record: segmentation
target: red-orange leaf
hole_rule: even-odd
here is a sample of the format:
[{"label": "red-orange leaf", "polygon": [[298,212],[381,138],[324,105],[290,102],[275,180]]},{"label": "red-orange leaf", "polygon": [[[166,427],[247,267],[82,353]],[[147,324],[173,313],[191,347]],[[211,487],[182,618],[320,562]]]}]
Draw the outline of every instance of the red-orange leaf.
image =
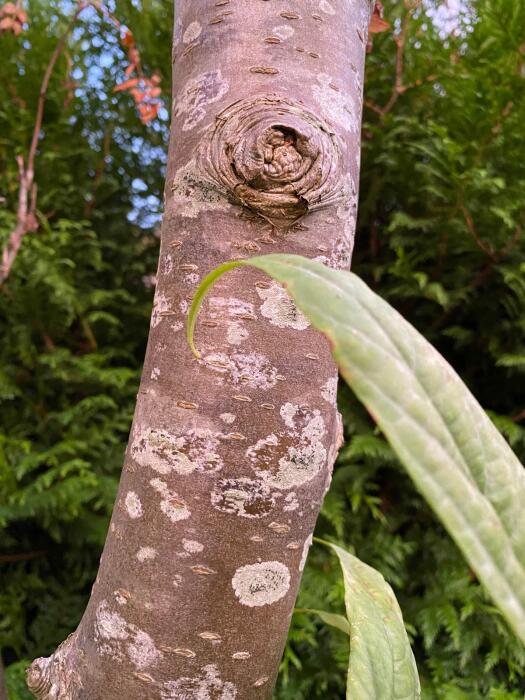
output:
[{"label": "red-orange leaf", "polygon": [[113,88],[113,92],[118,92],[130,89],[131,88],[138,84],[139,80],[138,78],[132,78],[130,79],[125,81],[117,85]]},{"label": "red-orange leaf", "polygon": [[380,33],[389,30],[391,27],[390,23],[383,19],[378,17],[372,16],[369,27],[369,33]]},{"label": "red-orange leaf", "polygon": [[136,88],[130,90],[130,93],[133,97],[136,103],[139,103],[143,101],[146,96],[146,93]]},{"label": "red-orange leaf", "polygon": [[5,14],[16,15],[17,13],[17,6],[10,2],[6,2],[0,10],[0,14],[4,15]]},{"label": "red-orange leaf", "polygon": [[12,29],[15,23],[14,19],[8,16],[7,16],[0,20],[0,31]]},{"label": "red-orange leaf", "polygon": [[369,33],[380,33],[389,30],[391,26],[390,23],[383,19],[383,13],[384,11],[382,3],[378,0],[376,0],[375,4],[369,25]]},{"label": "red-orange leaf", "polygon": [[142,104],[138,105],[138,109],[140,118],[142,123],[146,124],[156,117],[158,113],[160,105],[158,104],[147,105],[149,104]]},{"label": "red-orange leaf", "polygon": [[128,29],[122,38],[122,44],[125,46],[130,47],[134,46],[134,39],[133,34]]},{"label": "red-orange leaf", "polygon": [[131,64],[135,66],[138,66],[140,62],[140,54],[137,49],[133,46],[129,48],[128,54],[128,58]]}]

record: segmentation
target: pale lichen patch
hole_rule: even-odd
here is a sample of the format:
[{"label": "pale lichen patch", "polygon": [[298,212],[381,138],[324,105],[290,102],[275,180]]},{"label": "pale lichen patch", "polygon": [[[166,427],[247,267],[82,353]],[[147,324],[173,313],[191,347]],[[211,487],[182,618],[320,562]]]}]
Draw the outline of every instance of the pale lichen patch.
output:
[{"label": "pale lichen patch", "polygon": [[133,491],[129,491],[125,498],[125,504],[126,510],[130,518],[135,519],[140,518],[143,514],[143,510],[141,501],[137,494]]},{"label": "pale lichen patch", "polygon": [[185,435],[175,436],[166,431],[149,428],[143,431],[139,426],[134,432],[134,436],[131,448],[131,454],[134,460],[142,466],[149,467],[161,474],[167,474],[174,472],[183,475],[188,475],[195,471],[219,471],[223,465],[223,461],[216,451],[220,443],[217,435],[208,430],[202,429],[189,430]]},{"label": "pale lichen patch", "polygon": [[249,337],[249,333],[243,324],[239,321],[231,321],[227,323],[227,343],[234,345],[239,345],[245,340]]},{"label": "pale lichen patch", "polygon": [[156,558],[157,552],[154,548],[147,546],[143,546],[145,547],[140,547],[136,554],[136,558],[141,562],[145,562],[147,560],[152,560]]},{"label": "pale lichen patch", "polygon": [[294,35],[295,31],[291,25],[283,25],[274,26],[272,30],[272,35],[282,40],[285,40],[289,38]]},{"label": "pale lichen patch", "polygon": [[208,211],[226,211],[232,207],[226,196],[213,185],[201,179],[195,169],[195,162],[191,161],[176,172],[172,183],[172,194],[178,215],[189,218],[196,218],[200,213]]},{"label": "pale lichen patch", "polygon": [[299,409],[298,405],[296,405],[290,402],[288,402],[281,407],[280,412],[281,417],[284,421],[286,426],[292,428],[295,426],[294,419]]},{"label": "pale lichen patch", "polygon": [[171,310],[171,303],[164,293],[157,290],[154,299],[151,320],[151,327],[154,328],[162,321],[163,315]]},{"label": "pale lichen patch", "polygon": [[[288,427],[287,431],[279,432],[278,436],[272,433],[247,449],[246,455],[251,461],[255,472],[268,486],[279,489],[289,489],[311,480],[319,473],[326,461],[327,453],[322,441],[325,431],[324,421],[318,409],[312,411],[305,407],[300,407],[294,416],[293,423],[294,427]],[[282,445],[292,443],[286,450],[286,454],[278,459],[277,470],[275,463],[277,458],[283,451]]]},{"label": "pale lichen patch", "polygon": [[168,252],[162,260],[161,264],[162,268],[162,273],[168,276],[172,273],[174,266],[173,256]]},{"label": "pale lichen patch", "polygon": [[236,420],[236,416],[234,414],[225,412],[227,413],[224,413],[220,414],[220,418],[223,422],[227,424],[231,424]]},{"label": "pale lichen patch", "polygon": [[315,438],[303,438],[299,447],[292,447],[288,448],[288,455],[279,460],[279,468],[275,475],[271,476],[267,480],[269,484],[277,488],[285,489],[300,485],[314,478],[319,472],[323,466],[326,460],[326,450],[321,441]]},{"label": "pale lichen patch", "polygon": [[317,76],[317,84],[312,84],[312,90],[315,100],[321,108],[325,117],[334,121],[347,131],[358,134],[360,128],[360,121],[359,116],[360,110],[354,107],[349,97],[343,91],[336,91],[332,89],[333,80],[330,75],[320,72]]},{"label": "pale lichen patch", "polygon": [[319,9],[323,12],[330,15],[335,15],[335,10],[328,0],[320,0],[319,5]]},{"label": "pale lichen patch", "polygon": [[210,318],[221,318],[226,313],[229,318],[234,319],[246,319],[255,320],[256,316],[254,310],[254,305],[250,302],[245,301],[235,297],[214,297],[209,298],[209,312]]},{"label": "pale lichen patch", "polygon": [[285,497],[284,501],[285,503],[283,507],[283,511],[288,512],[295,511],[299,507],[299,503],[295,492],[291,492]]},{"label": "pale lichen patch", "polygon": [[260,467],[264,466],[268,468],[272,463],[277,452],[277,448],[279,444],[278,436],[272,433],[272,434],[260,439],[252,446],[247,449],[246,455],[249,459]]},{"label": "pale lichen patch", "polygon": [[219,479],[211,493],[211,503],[216,510],[248,518],[259,518],[268,514],[276,504],[269,488],[259,481],[252,480],[245,478],[237,479]]},{"label": "pale lichen patch", "polygon": [[241,604],[251,607],[257,607],[272,604],[282,599],[288,591],[290,586],[290,574],[287,566],[277,560],[245,565],[237,569],[232,579],[232,586],[236,596]]},{"label": "pale lichen patch", "polygon": [[158,478],[150,480],[150,485],[158,492],[161,494],[162,498],[160,505],[162,512],[173,522],[175,522],[186,519],[191,515],[186,503],[180,498],[176,492],[170,490],[165,482]]},{"label": "pale lichen patch", "polygon": [[321,390],[321,394],[324,400],[333,405],[337,404],[336,403],[337,395],[337,377],[331,377],[322,385]]},{"label": "pale lichen patch", "polygon": [[278,371],[264,355],[255,352],[250,354],[235,353],[228,355],[221,353],[212,353],[207,355],[203,361],[210,369],[226,376],[228,382],[234,386],[245,386],[267,390],[274,387],[277,382]]},{"label": "pale lichen patch", "polygon": [[206,117],[207,107],[222,98],[229,91],[229,82],[223,78],[220,68],[215,70],[204,72],[195,78],[191,78],[182,89],[176,99],[175,114],[177,116],[185,115],[185,119],[182,125],[182,130],[185,131],[191,130]]},{"label": "pale lichen patch", "polygon": [[195,540],[192,540],[184,538],[182,539],[183,548],[186,552],[191,554],[196,553],[202,552],[204,548],[203,544]]},{"label": "pale lichen patch", "polygon": [[181,677],[176,680],[165,682],[161,691],[161,700],[235,700],[237,697],[237,690],[234,684],[228,681],[223,681],[220,676],[217,666],[212,663],[201,668],[199,675],[191,677],[187,676]]},{"label": "pale lichen patch", "polygon": [[269,319],[270,323],[281,328],[292,328],[296,330],[304,330],[309,327],[309,323],[282,286],[275,281],[267,288],[256,287],[257,292],[263,303],[260,308],[261,313],[265,318]]},{"label": "pale lichen patch", "polygon": [[309,535],[305,542],[304,541],[302,556],[299,565],[299,571],[303,571],[307,558],[309,550],[313,540],[313,536]]},{"label": "pale lichen patch", "polygon": [[156,664],[162,655],[155,645],[150,635],[133,624],[128,622],[118,613],[111,610],[106,600],[102,600],[98,606],[95,617],[94,628],[94,637],[99,654],[109,656],[114,660],[120,662],[127,656],[138,670],[146,669]]},{"label": "pale lichen patch", "polygon": [[202,27],[200,23],[196,21],[192,21],[188,26],[184,32],[182,37],[183,43],[187,44],[192,42],[196,40],[200,35],[202,31]]},{"label": "pale lichen patch", "polygon": [[114,597],[117,604],[122,606],[127,604],[128,600],[131,596],[130,592],[123,589],[118,589],[113,593]]},{"label": "pale lichen patch", "polygon": [[185,437],[175,436],[165,431],[150,428],[145,431],[136,430],[131,447],[131,454],[134,460],[142,466],[149,467],[162,474],[169,474],[172,470],[183,475],[191,474],[195,470],[196,466],[182,450],[185,444]]}]

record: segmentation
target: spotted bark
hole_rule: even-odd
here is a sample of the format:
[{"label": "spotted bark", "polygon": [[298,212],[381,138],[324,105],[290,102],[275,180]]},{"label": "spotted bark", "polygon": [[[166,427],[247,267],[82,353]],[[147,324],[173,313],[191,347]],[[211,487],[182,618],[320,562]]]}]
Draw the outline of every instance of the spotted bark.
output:
[{"label": "spotted bark", "polygon": [[291,252],[315,258],[335,267],[349,267],[356,219],[363,67],[370,10],[370,0],[177,0],[173,52],[173,114],[161,247],[149,341],[130,439],[111,524],[91,598],[78,629],[47,659],[36,659],[28,673],[28,685],[40,700],[178,700],[259,700],[270,699],[313,529],[342,435],[335,400],[337,375],[325,340],[310,328],[282,288],[252,269],[239,270],[221,279],[204,308],[196,336],[202,359],[196,360],[188,350],[183,331],[189,304],[200,278],[223,261],[268,252]]}]

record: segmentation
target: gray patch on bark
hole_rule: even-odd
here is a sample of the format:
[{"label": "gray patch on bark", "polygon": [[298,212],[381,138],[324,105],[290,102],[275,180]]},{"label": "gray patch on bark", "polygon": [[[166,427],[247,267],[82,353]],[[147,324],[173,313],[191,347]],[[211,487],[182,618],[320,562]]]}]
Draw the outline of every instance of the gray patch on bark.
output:
[{"label": "gray patch on bark", "polygon": [[176,98],[175,107],[175,116],[185,115],[185,119],[182,125],[182,130],[185,131],[191,130],[206,117],[207,110],[207,106],[222,98],[229,91],[229,84],[227,80],[222,77],[221,69],[204,72],[195,78],[191,78],[185,85],[179,94]]},{"label": "gray patch on bark", "polygon": [[219,479],[211,494],[211,503],[216,510],[247,518],[258,518],[263,517],[269,513],[275,505],[275,500],[269,488],[259,481],[243,478],[237,479]]},{"label": "gray patch on bark", "polygon": [[236,596],[241,604],[251,607],[258,607],[272,604],[282,599],[288,593],[291,578],[288,567],[277,560],[244,565],[236,570],[232,580],[232,586]]},{"label": "gray patch on bark", "polygon": [[203,667],[198,675],[192,677],[186,676],[173,681],[168,681],[164,685],[160,696],[162,700],[235,700],[237,697],[237,691],[235,685],[228,681],[223,681],[220,677],[217,666],[212,663]]},{"label": "gray patch on bark", "polygon": [[225,193],[212,184],[202,179],[195,169],[195,162],[192,160],[176,172],[171,185],[173,201],[176,206],[177,214],[187,218],[196,218],[200,213],[208,211],[227,211],[231,206]]},{"label": "gray patch on bark", "polygon": [[110,656],[114,661],[121,662],[127,659],[140,671],[155,666],[162,656],[161,652],[157,649],[150,635],[133,624],[128,622],[117,612],[111,610],[105,599],[98,606],[95,618],[94,629],[94,637],[99,653],[104,656]]}]

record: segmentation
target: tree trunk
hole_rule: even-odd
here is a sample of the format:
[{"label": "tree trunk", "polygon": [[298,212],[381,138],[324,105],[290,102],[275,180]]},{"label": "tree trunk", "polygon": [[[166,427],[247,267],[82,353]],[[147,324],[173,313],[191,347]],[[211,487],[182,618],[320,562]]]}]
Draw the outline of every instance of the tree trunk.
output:
[{"label": "tree trunk", "polygon": [[239,270],[223,278],[204,307],[196,334],[202,360],[195,360],[186,346],[184,326],[192,294],[203,275],[226,260],[271,252],[291,252],[320,259],[335,267],[349,267],[356,215],[363,69],[370,5],[369,0],[178,0],[174,44],[174,103],[160,260],[148,347],[127,454],[109,532],[91,598],[79,627],[49,659],[36,659],[28,674],[28,685],[39,699],[70,700],[270,699],[312,533],[342,436],[335,402],[337,375],[326,341],[311,329],[281,287],[253,270]]}]

